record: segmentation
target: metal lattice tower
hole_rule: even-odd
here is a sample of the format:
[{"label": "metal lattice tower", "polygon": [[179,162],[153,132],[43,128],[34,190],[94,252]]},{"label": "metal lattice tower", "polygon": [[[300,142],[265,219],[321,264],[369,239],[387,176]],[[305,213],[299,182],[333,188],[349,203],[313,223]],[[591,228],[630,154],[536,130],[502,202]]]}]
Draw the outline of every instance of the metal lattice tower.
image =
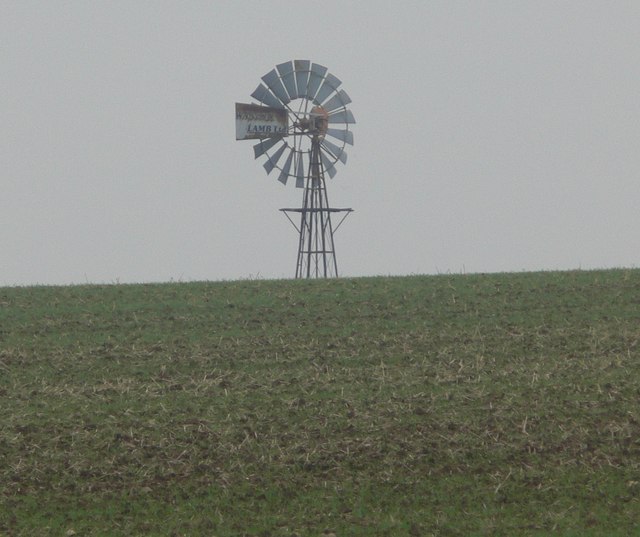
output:
[{"label": "metal lattice tower", "polygon": [[[347,208],[331,208],[328,199],[322,162],[320,156],[320,141],[312,141],[309,170],[303,196],[303,206],[298,209],[289,208],[281,209],[289,219],[299,233],[299,241],[296,268],[296,278],[317,278],[338,277],[338,270],[334,240],[334,232],[353,209]],[[344,213],[334,230],[331,218],[332,213]],[[289,215],[290,212],[295,213],[300,212],[300,223],[298,227]]]}]

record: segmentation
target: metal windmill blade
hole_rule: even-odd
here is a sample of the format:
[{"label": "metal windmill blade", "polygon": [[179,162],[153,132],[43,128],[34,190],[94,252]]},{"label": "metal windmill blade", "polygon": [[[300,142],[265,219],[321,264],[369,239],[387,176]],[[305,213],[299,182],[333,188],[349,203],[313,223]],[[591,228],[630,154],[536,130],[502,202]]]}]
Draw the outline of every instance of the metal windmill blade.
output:
[{"label": "metal windmill blade", "polygon": [[327,68],[323,66],[314,63],[311,65],[309,77],[309,83],[308,83],[306,96],[308,100],[313,100],[318,90],[324,79],[324,77],[327,72]]},{"label": "metal windmill blade", "polygon": [[284,151],[289,146],[285,143],[271,156],[270,156],[263,166],[268,174],[275,168]]},{"label": "metal windmill blade", "polygon": [[291,168],[295,151],[291,149],[283,167],[282,166],[281,172],[278,179],[281,182],[286,185],[287,181],[289,177],[289,171]]},{"label": "metal windmill blade", "polygon": [[286,89],[289,96],[291,100],[298,98],[297,86],[296,85],[295,74],[293,68],[293,63],[290,61],[278,65],[276,68],[281,78],[283,84]]},{"label": "metal windmill blade", "polygon": [[262,84],[261,83],[251,95],[253,97],[258,101],[268,106],[279,108],[284,108],[283,104],[273,95],[269,89]]},{"label": "metal windmill blade", "polygon": [[321,152],[321,157],[324,169],[329,175],[333,180],[333,178],[337,172],[336,172],[334,164],[335,164],[335,161],[332,161],[330,157],[325,152]]},{"label": "metal windmill blade", "polygon": [[339,147],[328,140],[324,139],[321,143],[321,146],[325,149],[334,157],[344,164],[346,164],[347,160],[347,155],[343,148]]},{"label": "metal windmill blade", "polygon": [[348,130],[336,129],[328,128],[326,134],[333,137],[338,139],[347,144],[353,145],[353,133]]},{"label": "metal windmill blade", "polygon": [[295,60],[294,65],[295,77],[298,97],[306,97],[307,95],[310,75],[311,74],[310,67],[311,62],[307,60]]},{"label": "metal windmill blade", "polygon": [[304,188],[305,182],[304,153],[297,153],[296,178],[296,188]]},{"label": "metal windmill blade", "polygon": [[277,71],[274,69],[262,77],[262,79],[274,95],[279,99],[282,104],[286,104],[290,102],[290,99],[283,85],[281,80],[278,75]]},{"label": "metal windmill blade", "polygon": [[270,138],[265,140],[254,146],[254,157],[256,159],[262,155],[281,140],[281,138]]},{"label": "metal windmill blade", "polygon": [[352,102],[350,98],[344,90],[340,90],[322,106],[330,113],[336,109],[344,107],[348,104]]},{"label": "metal windmill blade", "polygon": [[355,119],[353,115],[350,111],[345,109],[338,112],[329,116],[328,123],[342,123],[351,124],[355,123]]},{"label": "metal windmill blade", "polygon": [[341,81],[336,77],[331,74],[327,74],[323,82],[314,99],[314,103],[321,105],[328,97],[334,93],[341,84]]}]

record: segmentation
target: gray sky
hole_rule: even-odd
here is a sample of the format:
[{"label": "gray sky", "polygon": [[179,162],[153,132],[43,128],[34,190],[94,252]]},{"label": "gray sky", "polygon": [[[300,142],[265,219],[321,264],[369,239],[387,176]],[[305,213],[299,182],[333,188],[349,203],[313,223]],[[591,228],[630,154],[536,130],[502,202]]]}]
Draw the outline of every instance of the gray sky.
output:
[{"label": "gray sky", "polygon": [[298,239],[279,207],[300,206],[302,191],[279,183],[253,159],[252,142],[235,141],[234,102],[247,102],[262,76],[283,60],[308,59],[328,67],[353,99],[355,145],[327,189],[332,204],[356,209],[336,234],[339,267],[343,276],[571,269],[638,265],[640,240],[640,38],[640,1],[628,1],[356,2],[335,1],[99,2],[0,0],[0,184],[0,285],[211,280],[292,277]]}]

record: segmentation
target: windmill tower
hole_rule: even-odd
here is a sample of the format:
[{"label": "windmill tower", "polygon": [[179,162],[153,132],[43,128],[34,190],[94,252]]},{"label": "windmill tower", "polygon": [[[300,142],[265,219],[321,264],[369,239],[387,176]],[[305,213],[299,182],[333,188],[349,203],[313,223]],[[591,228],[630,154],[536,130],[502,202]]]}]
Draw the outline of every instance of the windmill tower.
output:
[{"label": "windmill tower", "polygon": [[[345,107],[352,101],[344,90],[339,89],[341,82],[324,67],[306,60],[296,60],[282,63],[262,77],[262,81],[251,95],[259,104],[236,104],[236,140],[260,140],[253,148],[255,158],[265,157],[264,167],[268,175],[274,170],[279,171],[278,180],[284,184],[294,177],[296,187],[303,189],[302,207],[281,209],[299,233],[295,278],[317,278],[338,277],[338,269],[334,240],[334,233],[353,209],[331,207],[327,197],[326,176],[335,177],[337,162],[347,163],[347,155],[344,149],[346,144],[353,145],[353,135],[348,126],[355,123],[354,115]],[[338,218],[337,225],[332,220],[332,215]]]}]

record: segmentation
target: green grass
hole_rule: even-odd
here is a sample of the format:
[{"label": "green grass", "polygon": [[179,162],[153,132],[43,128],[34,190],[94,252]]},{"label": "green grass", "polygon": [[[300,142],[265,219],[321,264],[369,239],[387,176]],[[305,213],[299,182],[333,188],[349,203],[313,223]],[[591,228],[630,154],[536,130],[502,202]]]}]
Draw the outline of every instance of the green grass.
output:
[{"label": "green grass", "polygon": [[143,285],[0,288],[0,535],[115,535],[304,536],[549,535],[640,535],[640,270],[293,281],[261,281]]}]

